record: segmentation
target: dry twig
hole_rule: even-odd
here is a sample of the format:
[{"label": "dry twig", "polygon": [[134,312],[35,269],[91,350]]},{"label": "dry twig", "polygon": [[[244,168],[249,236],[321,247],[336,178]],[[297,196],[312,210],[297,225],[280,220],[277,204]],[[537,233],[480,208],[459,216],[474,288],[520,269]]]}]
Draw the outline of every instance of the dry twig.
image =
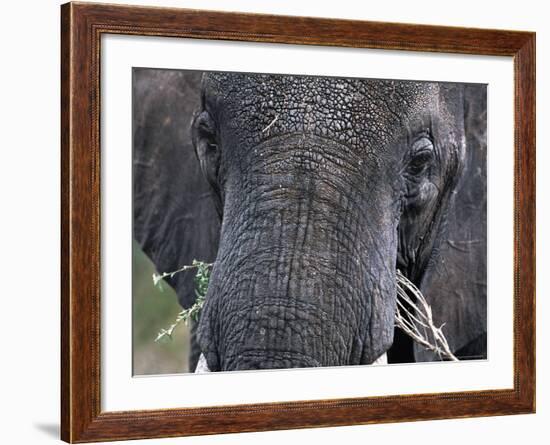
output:
[{"label": "dry twig", "polygon": [[453,354],[442,331],[443,325],[437,327],[434,323],[430,306],[418,288],[411,282],[398,270],[397,273],[397,293],[398,293],[395,324],[415,341],[423,346],[427,349],[436,353],[440,358],[453,361],[458,361],[457,357]]}]

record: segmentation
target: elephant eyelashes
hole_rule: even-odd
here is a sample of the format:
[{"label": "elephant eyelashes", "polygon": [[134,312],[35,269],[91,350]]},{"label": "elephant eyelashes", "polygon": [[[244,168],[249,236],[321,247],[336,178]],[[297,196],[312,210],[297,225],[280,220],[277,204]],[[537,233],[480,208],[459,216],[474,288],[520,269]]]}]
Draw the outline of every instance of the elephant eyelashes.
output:
[{"label": "elephant eyelashes", "polygon": [[422,137],[413,144],[412,149],[412,153],[406,169],[406,175],[410,177],[415,177],[420,175],[426,171],[432,164],[435,158],[434,151],[434,147],[432,141],[426,137]]}]

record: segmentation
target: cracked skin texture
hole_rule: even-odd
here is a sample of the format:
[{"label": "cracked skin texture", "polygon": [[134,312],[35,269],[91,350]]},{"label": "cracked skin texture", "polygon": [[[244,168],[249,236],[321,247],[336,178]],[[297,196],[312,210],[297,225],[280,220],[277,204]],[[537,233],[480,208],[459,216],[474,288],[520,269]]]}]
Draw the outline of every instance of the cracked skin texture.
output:
[{"label": "cracked skin texture", "polygon": [[278,76],[259,74],[211,73],[204,80],[203,87],[207,100],[215,111],[217,119],[224,121],[228,131],[238,132],[243,146],[251,148],[276,135],[299,133],[317,136],[339,142],[357,151],[361,150],[378,156],[380,148],[373,145],[385,144],[395,136],[395,128],[422,114],[433,103],[439,88],[437,83],[380,80],[346,79],[323,77],[293,76]]}]

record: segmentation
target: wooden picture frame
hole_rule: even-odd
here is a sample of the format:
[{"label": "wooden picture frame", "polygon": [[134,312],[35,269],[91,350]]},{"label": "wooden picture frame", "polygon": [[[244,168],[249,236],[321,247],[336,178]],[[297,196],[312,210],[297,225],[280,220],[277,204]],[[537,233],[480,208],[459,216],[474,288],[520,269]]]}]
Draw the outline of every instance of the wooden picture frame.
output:
[{"label": "wooden picture frame", "polygon": [[[83,3],[68,3],[61,6],[61,148],[61,197],[62,201],[61,288],[61,438],[69,443],[269,430],[527,413],[535,412],[535,33],[525,32],[265,15]],[[332,46],[487,55],[513,56],[515,69],[514,291],[514,389],[324,400],[125,412],[102,412],[100,400],[100,280],[100,72],[101,38],[102,34],[118,34]]]}]

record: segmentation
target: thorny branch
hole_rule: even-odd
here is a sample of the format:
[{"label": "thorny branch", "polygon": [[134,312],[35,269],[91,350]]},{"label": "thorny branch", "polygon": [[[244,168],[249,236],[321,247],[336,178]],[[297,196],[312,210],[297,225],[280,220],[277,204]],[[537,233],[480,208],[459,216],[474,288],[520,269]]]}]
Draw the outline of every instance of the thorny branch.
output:
[{"label": "thorny branch", "polygon": [[214,264],[206,263],[200,261],[194,260],[191,266],[184,266],[176,271],[160,274],[153,274],[153,282],[155,286],[161,287],[161,280],[166,277],[172,277],[177,274],[192,269],[197,269],[194,281],[195,285],[195,292],[196,298],[195,302],[190,308],[180,311],[174,322],[168,329],[161,329],[157,335],[155,342],[168,339],[172,339],[173,332],[182,321],[187,325],[189,320],[198,321],[200,313],[204,304],[210,278],[210,270]]},{"label": "thorny branch", "polygon": [[279,117],[277,114],[272,121],[261,131],[263,133],[267,131],[275,124]]}]

